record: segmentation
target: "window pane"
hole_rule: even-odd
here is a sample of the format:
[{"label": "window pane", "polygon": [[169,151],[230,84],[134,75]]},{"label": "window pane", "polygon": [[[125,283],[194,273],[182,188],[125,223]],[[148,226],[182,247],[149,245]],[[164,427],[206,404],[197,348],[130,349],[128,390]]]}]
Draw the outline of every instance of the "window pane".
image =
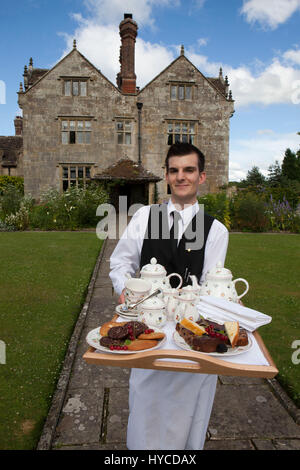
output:
[{"label": "window pane", "polygon": [[70,133],[66,132],[62,132],[62,144],[68,144],[68,134]]},{"label": "window pane", "polygon": [[70,138],[69,143],[71,144],[75,144],[76,140],[76,135],[75,131],[70,131],[69,136]]},{"label": "window pane", "polygon": [[123,130],[123,122],[117,122],[116,125],[118,131]]},{"label": "window pane", "polygon": [[190,143],[189,141],[190,144],[194,144],[194,135],[191,135],[190,138]]},{"label": "window pane", "polygon": [[63,167],[63,178],[67,179],[68,177],[68,167]]},{"label": "window pane", "polygon": [[180,135],[179,134],[175,134],[175,143],[179,143],[180,141]]},{"label": "window pane", "polygon": [[69,183],[68,180],[64,180],[63,183],[63,191],[66,191],[68,188]]},{"label": "window pane", "polygon": [[84,126],[83,121],[77,121],[77,129],[79,130],[83,129]]},{"label": "window pane", "polygon": [[70,180],[70,186],[72,187],[76,186],[76,180]]},{"label": "window pane", "polygon": [[78,167],[78,178],[83,178],[83,167]]},{"label": "window pane", "polygon": [[86,169],[86,178],[90,178],[90,167],[86,167],[85,171]]},{"label": "window pane", "polygon": [[168,137],[168,145],[172,145],[173,141],[172,142],[173,138],[172,140],[172,134],[169,134]]},{"label": "window pane", "polygon": [[68,128],[68,121],[62,121],[62,130],[67,130]]},{"label": "window pane", "polygon": [[131,134],[127,133],[125,135],[125,144],[131,144]]},{"label": "window pane", "polygon": [[188,131],[188,124],[186,123],[182,123],[182,131],[183,133],[187,133]]},{"label": "window pane", "polygon": [[179,86],[178,89],[178,99],[183,100],[184,98],[184,86]]},{"label": "window pane", "polygon": [[87,129],[91,129],[91,121],[85,121],[85,128]]},{"label": "window pane", "polygon": [[85,143],[90,144],[91,142],[91,133],[89,132],[85,132]]},{"label": "window pane", "polygon": [[123,142],[123,133],[119,133],[117,134],[118,138],[118,144],[122,144]]},{"label": "window pane", "polygon": [[195,124],[194,123],[190,123],[190,127],[189,132],[192,134],[196,133],[195,132]]},{"label": "window pane", "polygon": [[192,92],[191,94],[192,88],[191,86],[186,86],[185,90],[186,94],[186,96],[185,94],[186,99],[191,99],[192,97]]},{"label": "window pane", "polygon": [[71,96],[71,82],[69,81],[65,81],[64,84],[64,95],[67,96]]},{"label": "window pane", "polygon": [[79,83],[75,81],[73,81],[73,96],[78,96],[79,94]]},{"label": "window pane", "polygon": [[70,126],[70,130],[75,130],[75,121],[70,121],[69,126]]},{"label": "window pane", "polygon": [[83,96],[87,96],[87,83],[85,81],[81,81],[83,82],[80,82],[80,95]]},{"label": "window pane", "polygon": [[175,127],[174,131],[178,133],[180,133],[180,123],[175,123]]},{"label": "window pane", "polygon": [[77,143],[84,143],[84,132],[78,131],[77,134]]},{"label": "window pane", "polygon": [[76,177],[76,167],[71,167],[70,170],[70,178],[75,179]]},{"label": "window pane", "polygon": [[187,134],[183,134],[182,137],[182,141],[183,143],[187,143],[188,141],[188,135]]},{"label": "window pane", "polygon": [[177,96],[177,86],[171,86],[171,98],[172,100],[176,100]]},{"label": "window pane", "polygon": [[169,134],[171,132],[173,132],[173,123],[168,123],[168,130]]},{"label": "window pane", "polygon": [[131,122],[125,122],[125,130],[127,131],[131,131]]}]

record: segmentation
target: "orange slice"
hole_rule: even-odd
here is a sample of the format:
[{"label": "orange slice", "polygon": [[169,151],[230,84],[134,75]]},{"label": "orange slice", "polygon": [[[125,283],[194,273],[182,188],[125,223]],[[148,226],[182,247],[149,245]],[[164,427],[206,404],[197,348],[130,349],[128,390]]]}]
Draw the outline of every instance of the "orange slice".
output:
[{"label": "orange slice", "polygon": [[201,336],[205,333],[205,329],[201,326],[199,325],[195,322],[186,318],[185,318],[181,320],[180,324],[184,327],[188,329],[194,333],[199,336]]}]

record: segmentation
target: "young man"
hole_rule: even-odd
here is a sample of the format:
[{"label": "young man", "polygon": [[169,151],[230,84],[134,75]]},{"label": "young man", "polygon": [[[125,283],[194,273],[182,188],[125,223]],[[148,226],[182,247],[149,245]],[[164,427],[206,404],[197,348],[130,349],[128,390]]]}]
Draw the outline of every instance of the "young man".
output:
[{"label": "young man", "polygon": [[[125,302],[123,292],[126,272],[134,276],[137,270],[154,258],[167,269],[167,273],[176,272],[182,275],[185,285],[189,280],[189,275],[196,275],[201,283],[204,279],[206,272],[220,261],[224,264],[228,242],[228,232],[224,225],[207,215],[200,212],[197,197],[199,185],[204,183],[206,176],[204,170],[204,154],[191,144],[179,143],[171,146],[166,158],[166,179],[171,191],[171,198],[167,205],[162,205],[161,215],[155,218],[156,206],[145,206],[136,212],[120,240],[111,257],[111,269],[110,276],[116,292],[120,294],[119,303]],[[129,417],[127,433],[127,447],[131,450],[181,450],[185,449],[198,450],[203,448],[216,388],[217,376],[179,372],[132,369],[130,379],[129,402]],[[198,235],[202,243],[196,243]],[[186,236],[190,232],[194,238]]]}]

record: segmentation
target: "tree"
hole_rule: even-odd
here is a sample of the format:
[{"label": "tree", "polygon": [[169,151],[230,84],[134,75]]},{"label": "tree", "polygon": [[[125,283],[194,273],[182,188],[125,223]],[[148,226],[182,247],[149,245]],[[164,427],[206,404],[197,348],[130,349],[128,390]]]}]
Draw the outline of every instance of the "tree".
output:
[{"label": "tree", "polygon": [[257,186],[264,185],[266,180],[265,176],[262,174],[257,166],[253,166],[251,170],[248,171],[246,179],[242,180],[241,182],[243,186]]},{"label": "tree", "polygon": [[282,171],[281,166],[278,161],[277,159],[274,164],[270,165],[268,169],[268,180],[267,178],[268,185],[272,187],[280,185],[282,181]]},{"label": "tree", "polygon": [[297,153],[290,151],[292,150],[288,148],[285,152],[285,155],[282,164],[282,176],[287,178],[289,180],[300,180],[300,173],[299,156],[295,154]]}]

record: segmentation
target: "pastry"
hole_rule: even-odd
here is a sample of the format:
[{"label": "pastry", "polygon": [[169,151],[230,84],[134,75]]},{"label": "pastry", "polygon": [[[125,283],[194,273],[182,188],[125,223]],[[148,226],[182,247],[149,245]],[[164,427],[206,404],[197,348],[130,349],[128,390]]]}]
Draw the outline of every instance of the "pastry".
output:
[{"label": "pastry", "polygon": [[101,336],[106,336],[110,328],[118,326],[122,326],[126,324],[128,322],[118,322],[110,321],[105,323],[100,327],[100,331],[99,331]]},{"label": "pastry", "polygon": [[224,324],[225,330],[226,332],[232,347],[235,347],[238,341],[239,335],[239,323],[236,321],[225,321]]},{"label": "pastry", "polygon": [[164,338],[165,336],[165,334],[161,332],[154,332],[150,333],[143,333],[138,336],[138,339],[149,340],[160,340]]},{"label": "pastry", "polygon": [[137,351],[151,348],[155,347],[158,343],[158,341],[156,340],[148,340],[136,339],[132,341],[131,342],[128,346],[127,345],[129,351]]},{"label": "pastry", "polygon": [[110,338],[115,339],[125,339],[128,335],[128,329],[125,324],[124,326],[114,326],[109,329],[107,334]]}]

